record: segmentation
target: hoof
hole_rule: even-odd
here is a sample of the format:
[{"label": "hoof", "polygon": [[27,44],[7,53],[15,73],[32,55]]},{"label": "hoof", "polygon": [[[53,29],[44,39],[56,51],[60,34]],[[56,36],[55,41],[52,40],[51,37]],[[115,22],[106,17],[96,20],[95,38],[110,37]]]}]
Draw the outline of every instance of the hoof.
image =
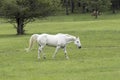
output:
[{"label": "hoof", "polygon": [[67,60],[69,60],[69,57],[66,57]]},{"label": "hoof", "polygon": [[44,59],[46,59],[45,55],[43,58]]},{"label": "hoof", "polygon": [[38,60],[40,60],[40,57],[38,57]]}]

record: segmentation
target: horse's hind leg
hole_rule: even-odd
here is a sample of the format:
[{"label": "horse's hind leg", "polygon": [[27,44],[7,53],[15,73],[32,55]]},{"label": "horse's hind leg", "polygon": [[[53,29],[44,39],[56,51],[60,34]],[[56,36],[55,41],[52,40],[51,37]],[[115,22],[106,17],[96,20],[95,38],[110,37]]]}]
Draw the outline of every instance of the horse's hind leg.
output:
[{"label": "horse's hind leg", "polygon": [[40,55],[42,52],[42,50],[44,46],[39,46],[38,51],[38,59],[40,59]]},{"label": "horse's hind leg", "polygon": [[38,59],[40,59],[41,47],[39,47],[38,50]]}]

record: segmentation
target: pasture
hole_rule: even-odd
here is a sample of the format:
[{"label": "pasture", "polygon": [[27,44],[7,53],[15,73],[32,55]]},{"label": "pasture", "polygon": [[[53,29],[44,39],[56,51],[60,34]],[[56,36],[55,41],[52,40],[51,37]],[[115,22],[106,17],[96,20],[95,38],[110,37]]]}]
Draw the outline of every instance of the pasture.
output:
[{"label": "pasture", "polygon": [[[48,20],[38,21],[27,24],[25,28],[27,34],[22,36],[19,36],[15,35],[16,31],[11,24],[1,22],[0,25],[0,80],[119,80],[120,78],[120,25],[120,15],[116,14],[118,15],[106,16],[101,17],[97,20],[91,19],[87,19],[92,17],[86,17],[86,15],[82,17],[78,15],[73,16],[65,16],[49,17]],[[81,49],[77,49],[75,45],[71,43],[67,45],[67,51],[70,58],[70,60],[66,60],[63,53],[63,50],[59,50],[55,60],[52,59],[52,55],[55,49],[55,48],[45,46],[44,51],[46,54],[47,59],[43,59],[39,60],[37,58],[37,50],[38,46],[36,43],[33,48],[30,52],[27,53],[24,49],[29,46],[28,45],[28,41],[30,37],[33,33],[46,33],[55,34],[60,32],[61,33],[67,33],[72,35],[79,36],[81,40],[82,47]]]}]

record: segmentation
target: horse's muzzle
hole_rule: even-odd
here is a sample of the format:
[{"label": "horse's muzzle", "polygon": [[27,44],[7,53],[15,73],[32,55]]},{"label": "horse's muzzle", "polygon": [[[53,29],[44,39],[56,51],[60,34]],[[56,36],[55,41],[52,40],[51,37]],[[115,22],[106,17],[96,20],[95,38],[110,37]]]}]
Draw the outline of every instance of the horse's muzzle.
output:
[{"label": "horse's muzzle", "polygon": [[79,46],[78,49],[79,47],[79,49],[83,47]]}]

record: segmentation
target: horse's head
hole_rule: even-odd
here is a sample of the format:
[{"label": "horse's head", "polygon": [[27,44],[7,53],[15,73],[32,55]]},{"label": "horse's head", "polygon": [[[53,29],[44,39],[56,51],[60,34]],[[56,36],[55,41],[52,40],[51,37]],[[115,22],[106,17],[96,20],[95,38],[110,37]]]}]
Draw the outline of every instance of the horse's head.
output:
[{"label": "horse's head", "polygon": [[80,39],[81,38],[77,37],[74,42],[75,44],[75,46],[76,44],[79,49],[81,48],[81,44]]}]

